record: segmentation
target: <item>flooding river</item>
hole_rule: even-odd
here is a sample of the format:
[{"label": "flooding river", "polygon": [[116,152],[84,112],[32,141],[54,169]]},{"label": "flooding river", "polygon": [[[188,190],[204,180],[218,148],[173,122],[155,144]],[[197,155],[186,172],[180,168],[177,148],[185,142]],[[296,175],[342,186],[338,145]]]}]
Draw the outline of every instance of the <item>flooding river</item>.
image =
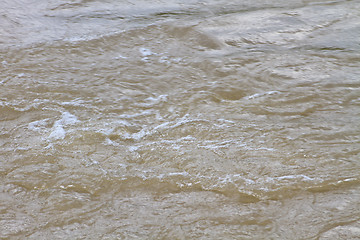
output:
[{"label": "flooding river", "polygon": [[360,2],[356,0],[341,1],[293,0],[268,1],[252,0],[181,0],[1,0],[0,8],[0,239],[356,239],[360,239]]}]

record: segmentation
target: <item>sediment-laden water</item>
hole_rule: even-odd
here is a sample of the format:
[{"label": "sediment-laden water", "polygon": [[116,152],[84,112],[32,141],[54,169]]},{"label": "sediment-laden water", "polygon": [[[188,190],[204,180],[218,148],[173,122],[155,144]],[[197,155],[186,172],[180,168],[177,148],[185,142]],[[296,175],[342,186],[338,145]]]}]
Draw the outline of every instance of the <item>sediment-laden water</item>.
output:
[{"label": "sediment-laden water", "polygon": [[74,0],[2,0],[0,7],[0,239],[333,239],[360,239],[360,1],[313,1],[309,0],[275,1],[210,1]]}]

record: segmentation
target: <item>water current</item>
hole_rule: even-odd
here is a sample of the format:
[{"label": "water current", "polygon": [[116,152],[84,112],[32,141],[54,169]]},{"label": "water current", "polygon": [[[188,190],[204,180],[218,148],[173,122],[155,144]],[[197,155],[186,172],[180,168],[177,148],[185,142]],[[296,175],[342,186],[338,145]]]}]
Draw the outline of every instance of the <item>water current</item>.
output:
[{"label": "water current", "polygon": [[333,239],[360,239],[360,2],[356,0],[239,0],[154,0],[0,0],[0,239]]}]

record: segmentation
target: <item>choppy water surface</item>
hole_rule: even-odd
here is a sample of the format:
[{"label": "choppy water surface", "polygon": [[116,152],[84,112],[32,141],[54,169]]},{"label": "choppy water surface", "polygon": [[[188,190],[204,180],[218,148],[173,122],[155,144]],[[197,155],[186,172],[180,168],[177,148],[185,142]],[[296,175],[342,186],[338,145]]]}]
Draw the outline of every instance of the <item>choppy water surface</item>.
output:
[{"label": "choppy water surface", "polygon": [[0,238],[9,239],[360,239],[360,1],[313,1],[309,0],[275,1],[229,1],[53,0],[2,0],[0,10],[0,188]]}]

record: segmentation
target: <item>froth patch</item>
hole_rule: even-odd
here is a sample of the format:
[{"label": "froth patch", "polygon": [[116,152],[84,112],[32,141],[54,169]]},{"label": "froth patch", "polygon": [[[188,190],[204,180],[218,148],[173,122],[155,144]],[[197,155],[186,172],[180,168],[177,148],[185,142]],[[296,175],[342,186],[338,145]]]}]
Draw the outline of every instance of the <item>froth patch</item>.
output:
[{"label": "froth patch", "polygon": [[53,126],[52,131],[49,136],[49,139],[54,140],[64,139],[66,134],[66,132],[64,128],[65,126],[72,125],[78,122],[80,122],[79,121],[76,116],[73,115],[67,112],[64,112],[61,119],[56,121],[55,122]]}]

